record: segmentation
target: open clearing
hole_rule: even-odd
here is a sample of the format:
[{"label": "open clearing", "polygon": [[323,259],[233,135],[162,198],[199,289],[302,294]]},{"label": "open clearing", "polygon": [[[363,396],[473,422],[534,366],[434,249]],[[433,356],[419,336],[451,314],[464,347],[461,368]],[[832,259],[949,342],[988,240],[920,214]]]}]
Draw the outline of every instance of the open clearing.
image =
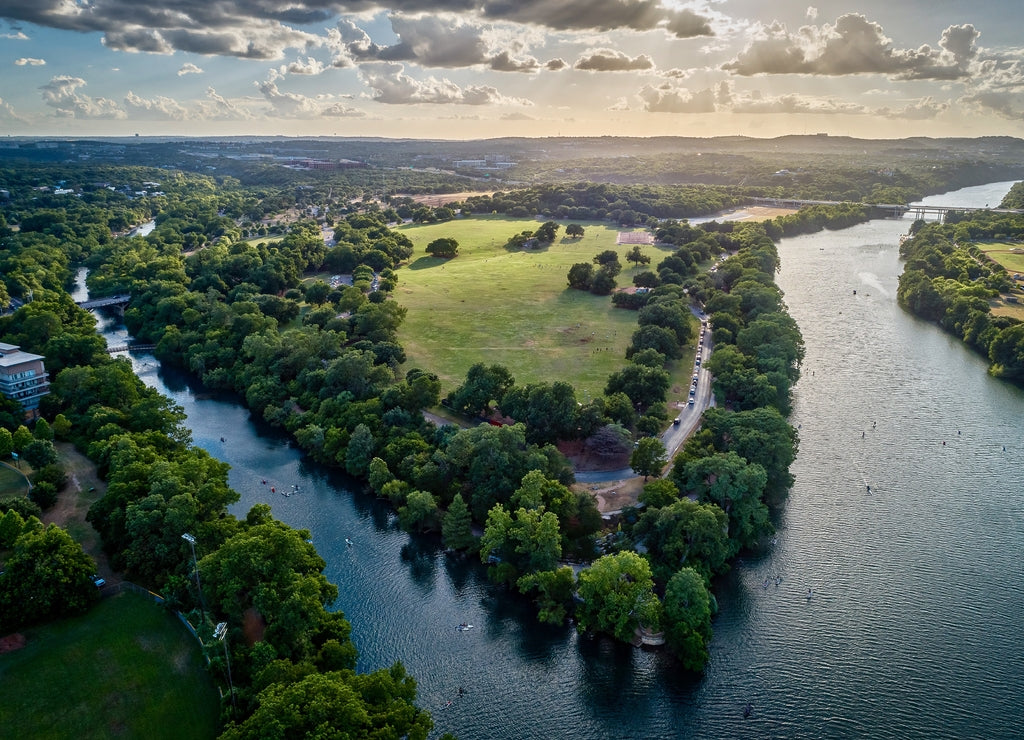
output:
[{"label": "open clearing", "polygon": [[[1024,275],[1024,245],[1017,242],[980,242],[976,245],[991,259],[1006,269],[1011,275],[1018,274]],[[1008,316],[1020,320],[1024,320],[1024,303],[1007,303],[1004,299],[990,302],[991,312],[993,316]],[[1015,293],[1019,301],[1024,301],[1024,294],[1019,288]]]},{"label": "open clearing", "polygon": [[22,648],[0,656],[0,724],[21,740],[64,738],[192,738],[216,737],[219,727],[219,701],[217,691],[205,669],[200,647],[175,617],[145,597],[128,592],[103,600],[85,615],[26,630],[27,644]]},{"label": "open clearing", "polygon": [[[504,246],[511,236],[540,226],[541,220],[478,216],[441,223],[398,228],[416,245],[411,264],[399,270],[395,299],[410,310],[400,330],[400,341],[408,354],[407,368],[418,367],[438,373],[446,391],[457,387],[475,362],[508,366],[518,384],[561,381],[572,383],[583,401],[602,393],[609,374],[625,365],[625,351],[636,328],[637,312],[614,308],[609,298],[567,288],[567,274],[573,263],[590,262],[596,254],[609,248],[618,252],[624,269],[616,279],[620,287],[632,286],[632,276],[659,263],[673,248],[652,245],[642,247],[653,263],[636,269],[624,259],[629,246],[615,244],[619,230],[606,223],[581,222],[586,235],[578,239],[566,238],[563,221],[555,242],[543,249],[507,251]],[[459,255],[449,261],[424,255],[426,244],[442,237],[453,237],[459,244]],[[688,372],[689,361],[681,361]]]}]

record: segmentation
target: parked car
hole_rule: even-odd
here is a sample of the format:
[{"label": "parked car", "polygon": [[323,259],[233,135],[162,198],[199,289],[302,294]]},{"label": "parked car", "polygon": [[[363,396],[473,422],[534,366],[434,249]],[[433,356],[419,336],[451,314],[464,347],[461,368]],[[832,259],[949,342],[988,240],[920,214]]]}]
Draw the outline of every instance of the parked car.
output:
[{"label": "parked car", "polygon": [[105,579],[104,579],[94,573],[90,578],[94,584],[97,588],[101,588],[106,585]]}]

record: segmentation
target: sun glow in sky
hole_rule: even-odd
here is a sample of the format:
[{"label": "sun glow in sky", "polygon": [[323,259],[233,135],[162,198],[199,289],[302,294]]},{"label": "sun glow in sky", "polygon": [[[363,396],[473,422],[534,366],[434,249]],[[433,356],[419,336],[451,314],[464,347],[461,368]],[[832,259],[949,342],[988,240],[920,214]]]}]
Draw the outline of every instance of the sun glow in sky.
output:
[{"label": "sun glow in sky", "polygon": [[798,3],[751,0],[329,0],[0,0],[0,133],[11,135],[316,135],[448,138],[572,135],[772,136],[820,132],[861,137],[1024,135],[1024,39],[1017,0],[922,0]]}]

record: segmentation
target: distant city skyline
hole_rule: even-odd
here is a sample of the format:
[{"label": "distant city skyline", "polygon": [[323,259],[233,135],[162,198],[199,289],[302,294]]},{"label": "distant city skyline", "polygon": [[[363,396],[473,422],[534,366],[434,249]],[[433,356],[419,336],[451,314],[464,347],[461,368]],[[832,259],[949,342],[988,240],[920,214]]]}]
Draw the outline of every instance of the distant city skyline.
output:
[{"label": "distant city skyline", "polygon": [[815,133],[880,138],[1004,135],[1024,137],[1024,42],[1017,1],[924,0],[797,3],[750,0],[310,0],[277,3],[267,0],[2,0],[0,8],[0,135],[38,136],[317,135],[471,139],[505,136],[772,136]]}]

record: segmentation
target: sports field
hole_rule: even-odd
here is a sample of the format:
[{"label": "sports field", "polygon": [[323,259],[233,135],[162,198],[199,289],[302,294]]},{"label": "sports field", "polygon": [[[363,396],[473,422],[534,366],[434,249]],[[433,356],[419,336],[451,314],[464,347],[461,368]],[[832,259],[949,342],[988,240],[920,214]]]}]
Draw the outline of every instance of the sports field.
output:
[{"label": "sports field", "polygon": [[174,616],[143,596],[126,593],[103,600],[86,615],[23,631],[28,639],[25,647],[0,655],[0,725],[4,736],[24,739],[85,738],[214,738],[220,729],[218,694],[206,670],[199,645]]},{"label": "sports field", "polygon": [[[1011,275],[1018,274],[1024,275],[1024,248],[1020,243],[990,242],[980,242],[976,245],[991,259],[1005,268]],[[1024,320],[1024,303],[1009,303],[1001,297],[999,300],[991,301],[990,305],[992,314],[998,316],[1008,316],[1020,320]],[[1019,289],[1015,293],[1019,301],[1024,301],[1024,295]],[[1024,285],[1018,281],[1018,286]]]},{"label": "sports field", "polygon": [[[636,328],[637,312],[614,308],[609,298],[567,288],[567,272],[575,262],[590,262],[597,253],[610,249],[618,251],[623,270],[616,279],[620,287],[631,286],[633,273],[653,268],[649,265],[635,268],[624,259],[631,246],[615,244],[619,230],[606,223],[579,222],[586,230],[582,239],[565,238],[563,221],[555,242],[541,249],[508,251],[504,246],[511,236],[540,226],[541,220],[478,216],[437,224],[399,227],[414,242],[415,252],[408,266],[401,267],[395,297],[409,312],[400,330],[400,341],[409,356],[405,367],[418,367],[438,373],[446,392],[459,385],[473,363],[501,364],[509,368],[518,384],[561,380],[574,384],[581,402],[601,393],[610,374],[625,364],[625,351]],[[440,237],[454,238],[459,244],[459,255],[449,261],[424,255],[425,245]],[[652,245],[641,247],[655,266],[672,249]]]}]

